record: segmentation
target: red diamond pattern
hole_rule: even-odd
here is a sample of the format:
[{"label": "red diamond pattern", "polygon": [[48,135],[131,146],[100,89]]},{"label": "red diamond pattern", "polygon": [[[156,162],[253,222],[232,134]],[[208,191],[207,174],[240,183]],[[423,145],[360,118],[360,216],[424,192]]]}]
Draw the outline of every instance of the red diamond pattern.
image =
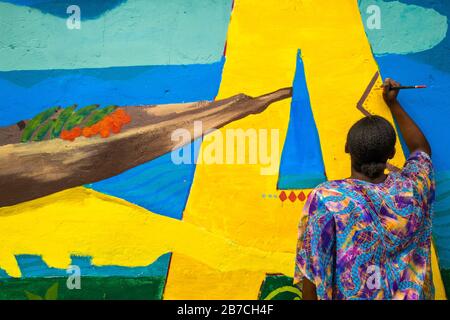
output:
[{"label": "red diamond pattern", "polygon": [[297,200],[296,194],[292,191],[289,196],[289,200],[292,202],[295,202],[296,198]]},{"label": "red diamond pattern", "polygon": [[306,198],[306,197],[303,191],[299,193],[298,198],[300,201],[304,201]]},{"label": "red diamond pattern", "polygon": [[[285,191],[282,191],[279,195],[279,199],[283,202],[287,200],[288,198],[291,202],[295,202],[298,198],[299,201],[304,202],[307,198],[307,196],[302,190],[297,196],[294,191],[291,191],[288,197]],[[309,197],[309,194],[308,195]]]}]

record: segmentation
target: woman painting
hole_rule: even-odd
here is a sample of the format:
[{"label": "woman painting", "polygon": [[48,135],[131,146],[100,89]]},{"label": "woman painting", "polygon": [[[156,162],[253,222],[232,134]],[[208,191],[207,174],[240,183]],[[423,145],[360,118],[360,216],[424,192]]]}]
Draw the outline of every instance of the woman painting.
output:
[{"label": "woman painting", "polygon": [[399,83],[387,78],[384,83],[383,96],[397,122],[410,153],[409,157],[401,171],[385,174],[387,161],[395,156],[396,131],[387,120],[378,116],[368,116],[355,123],[347,135],[346,151],[351,156],[351,178],[323,183],[311,192],[304,208],[303,217],[299,227],[299,237],[296,261],[295,282],[303,288],[303,299],[432,299],[434,294],[431,272],[431,205],[434,199],[434,178],[430,145],[422,132],[401,106],[397,99]]}]

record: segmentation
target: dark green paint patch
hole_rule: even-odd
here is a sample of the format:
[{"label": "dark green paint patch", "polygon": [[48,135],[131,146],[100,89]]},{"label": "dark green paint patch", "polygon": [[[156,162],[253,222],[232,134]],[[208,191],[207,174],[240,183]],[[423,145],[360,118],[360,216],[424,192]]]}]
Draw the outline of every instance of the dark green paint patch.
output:
[{"label": "dark green paint patch", "polygon": [[447,297],[448,298],[450,298],[450,269],[441,269],[441,274],[443,281]]},{"label": "dark green paint patch", "polygon": [[259,295],[258,299],[263,300],[271,296],[270,300],[297,300],[300,298],[299,295],[291,291],[296,291],[299,289],[293,285],[293,278],[286,276],[282,274],[268,274],[263,282],[261,286]]},{"label": "dark green paint patch", "polygon": [[48,295],[48,290],[58,282],[57,300],[161,300],[165,284],[165,277],[81,277],[81,289],[68,289],[66,283],[68,278],[56,277],[54,278],[38,278],[16,279],[4,279],[0,280],[0,300],[29,300],[29,293],[45,298],[46,294]]}]

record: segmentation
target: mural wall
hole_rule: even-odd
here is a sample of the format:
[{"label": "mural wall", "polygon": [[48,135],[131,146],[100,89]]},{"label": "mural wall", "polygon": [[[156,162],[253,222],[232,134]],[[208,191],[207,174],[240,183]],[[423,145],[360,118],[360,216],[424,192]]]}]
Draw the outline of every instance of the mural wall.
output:
[{"label": "mural wall", "polygon": [[[0,299],[301,299],[301,292],[292,286],[297,232],[302,206],[311,188],[323,181],[349,176],[349,158],[344,152],[345,134],[352,124],[365,114],[374,113],[392,120],[377,88],[384,77],[394,77],[406,84],[429,84],[428,90],[401,93],[401,100],[432,142],[438,183],[434,223],[433,272],[437,299],[445,299],[444,282],[450,290],[450,179],[450,172],[445,138],[448,133],[450,71],[448,25],[450,6],[445,1],[385,0],[306,1],[284,0],[173,0],[169,1],[125,0],[103,1],[73,0],[0,0],[0,224]],[[391,165],[402,166],[406,155],[399,151]],[[399,141],[397,150],[405,150]]]}]

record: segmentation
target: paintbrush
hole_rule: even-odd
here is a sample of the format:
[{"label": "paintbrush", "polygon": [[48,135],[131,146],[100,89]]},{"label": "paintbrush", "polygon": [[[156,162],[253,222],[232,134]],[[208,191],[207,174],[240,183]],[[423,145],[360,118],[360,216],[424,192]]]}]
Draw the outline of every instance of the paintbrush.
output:
[{"label": "paintbrush", "polygon": [[[412,89],[424,89],[428,87],[425,85],[414,85],[412,86],[404,86],[394,87],[390,87],[390,90],[395,90]],[[376,89],[380,90],[383,89],[383,86],[382,86]]]},{"label": "paintbrush", "polygon": [[428,87],[425,85],[416,85],[414,86],[404,86],[394,87],[390,87],[390,90],[395,90],[412,89],[424,89]]}]

